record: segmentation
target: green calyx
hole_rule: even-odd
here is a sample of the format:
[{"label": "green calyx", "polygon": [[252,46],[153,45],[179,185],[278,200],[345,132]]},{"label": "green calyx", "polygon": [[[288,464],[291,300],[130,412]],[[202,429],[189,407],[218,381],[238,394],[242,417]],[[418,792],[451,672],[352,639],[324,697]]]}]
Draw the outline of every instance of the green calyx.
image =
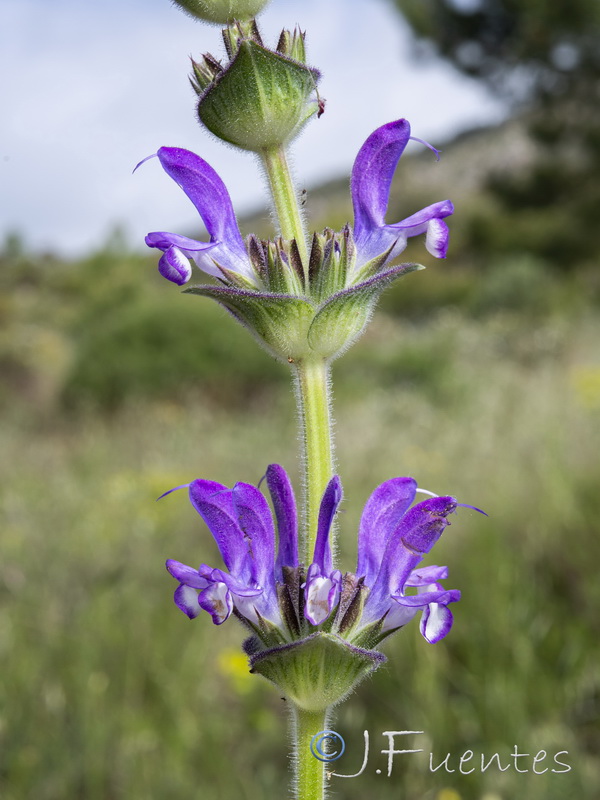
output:
[{"label": "green calyx", "polygon": [[175,4],[193,16],[208,22],[224,25],[237,20],[245,21],[253,18],[266,6],[269,0],[174,0]]},{"label": "green calyx", "polygon": [[[317,71],[287,56],[267,49],[255,37],[239,33],[240,29],[229,28],[225,36],[227,49],[235,52],[229,65],[217,74],[201,95],[198,107],[199,120],[216,136],[243,149],[260,153],[282,146],[294,138],[308,120],[318,109],[317,101],[310,99],[320,75]],[[197,82],[200,89],[206,84],[205,80]],[[297,52],[300,46],[297,40],[295,47]]]},{"label": "green calyx", "polygon": [[356,647],[334,634],[318,632],[301,640],[260,652],[250,658],[251,672],[260,674],[278,686],[288,699],[301,709],[308,711],[319,711],[341,702],[361,681],[375,670],[386,660],[384,654]]}]

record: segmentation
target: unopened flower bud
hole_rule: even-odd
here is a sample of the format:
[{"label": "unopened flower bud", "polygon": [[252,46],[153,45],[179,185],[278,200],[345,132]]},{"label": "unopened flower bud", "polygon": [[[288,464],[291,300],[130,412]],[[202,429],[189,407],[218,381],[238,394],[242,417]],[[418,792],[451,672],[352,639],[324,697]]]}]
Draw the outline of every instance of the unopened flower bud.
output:
[{"label": "unopened flower bud", "polygon": [[230,64],[201,97],[198,108],[199,120],[216,136],[243,149],[258,152],[281,146],[293,138],[318,108],[311,96],[320,76],[319,72],[264,47],[251,38],[242,38]]},{"label": "unopened flower bud", "polygon": [[174,0],[175,3],[191,15],[206,21],[222,25],[227,24],[235,20],[245,21],[255,17],[267,4],[269,0]]}]

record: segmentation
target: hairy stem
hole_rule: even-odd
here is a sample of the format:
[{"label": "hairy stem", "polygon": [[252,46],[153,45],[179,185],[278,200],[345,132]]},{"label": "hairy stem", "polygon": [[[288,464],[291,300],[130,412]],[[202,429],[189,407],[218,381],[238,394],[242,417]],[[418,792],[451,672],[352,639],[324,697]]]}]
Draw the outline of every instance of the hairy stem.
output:
[{"label": "hairy stem", "polygon": [[308,254],[305,230],[296,192],[287,160],[285,149],[281,146],[261,152],[261,156],[268,179],[279,223],[281,234],[284,239],[295,239],[299,250],[303,265],[305,281],[308,284]]},{"label": "hairy stem", "polygon": [[307,711],[294,707],[293,714],[294,766],[294,797],[298,800],[324,800],[326,792],[325,773],[325,763],[317,759],[311,751],[311,743],[315,735],[327,729],[328,710],[315,712]]},{"label": "hairy stem", "polygon": [[304,359],[294,363],[301,438],[303,451],[303,476],[304,500],[303,527],[304,563],[309,565],[312,561],[317,530],[320,503],[327,484],[333,475],[334,465],[332,422],[330,407],[330,391],[329,364],[323,359],[308,360]]}]

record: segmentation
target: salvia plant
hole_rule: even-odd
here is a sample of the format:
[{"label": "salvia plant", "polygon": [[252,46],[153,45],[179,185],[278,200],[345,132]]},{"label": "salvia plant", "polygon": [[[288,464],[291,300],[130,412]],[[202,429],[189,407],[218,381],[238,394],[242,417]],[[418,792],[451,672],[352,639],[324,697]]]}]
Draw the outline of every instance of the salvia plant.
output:
[{"label": "salvia plant", "polygon": [[191,83],[197,95],[197,118],[215,137],[258,155],[267,176],[278,232],[270,241],[241,235],[227,188],[215,170],[197,154],[178,147],[161,147],[153,156],[193,203],[209,236],[198,240],[164,230],[147,234],[146,244],[160,251],[159,274],[179,287],[189,283],[197,269],[213,280],[186,288],[184,292],[210,298],[225,307],[271,355],[289,365],[294,378],[301,430],[303,481],[300,507],[284,468],[274,463],[267,467],[264,480],[271,504],[259,486],[238,482],[231,488],[204,478],[188,483],[189,498],[216,540],[225,569],[202,564],[197,568],[169,559],[167,569],[177,582],[175,605],[191,619],[206,611],[218,626],[234,615],[248,632],[244,646],[251,672],[264,676],[278,687],[293,709],[294,771],[293,790],[298,800],[322,800],[326,789],[325,762],[314,756],[309,745],[316,734],[327,730],[331,709],[386,660],[379,645],[419,614],[421,632],[427,643],[436,643],[449,633],[453,620],[449,606],[460,599],[460,591],[443,586],[447,567],[422,564],[460,504],[453,498],[420,489],[411,477],[395,477],[376,488],[364,507],[358,533],[358,561],[353,571],[342,572],[335,562],[336,513],[342,500],[342,483],[334,471],[329,366],[363,333],[381,292],[397,279],[423,267],[416,263],[397,263],[410,237],[424,235],[424,246],[434,257],[445,258],[448,245],[447,217],[454,212],[450,200],[436,202],[396,223],[386,219],[392,177],[412,134],[409,123],[401,118],[375,130],[358,150],[349,185],[355,218],[340,231],[328,229],[308,235],[288,162],[288,147],[310,119],[323,113],[324,104],[318,92],[320,72],[306,63],[305,32],[284,29],[274,49],[263,43],[255,18],[267,0],[174,0],[193,17],[221,25],[226,57],[220,60],[209,54],[192,63]]}]

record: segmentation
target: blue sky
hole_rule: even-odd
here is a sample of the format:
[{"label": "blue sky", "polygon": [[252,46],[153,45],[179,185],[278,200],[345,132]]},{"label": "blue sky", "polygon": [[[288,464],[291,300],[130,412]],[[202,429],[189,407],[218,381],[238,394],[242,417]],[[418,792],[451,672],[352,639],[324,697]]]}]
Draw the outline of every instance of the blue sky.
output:
[{"label": "blue sky", "polygon": [[[219,171],[228,186],[237,209],[244,212],[264,203],[263,177],[253,157],[222,145],[201,129],[194,117],[194,96],[188,84],[189,56],[209,51],[221,56],[220,29],[195,22],[164,0],[4,0],[0,6],[0,100],[3,116],[0,126],[0,236],[9,230],[21,230],[29,244],[75,256],[101,244],[115,224],[122,224],[132,245],[141,243],[147,230],[162,229],[192,232],[197,225],[194,209],[153,160],[132,176],[133,165],[163,145],[186,147],[199,153]],[[399,116],[410,119],[414,134],[438,143],[460,130],[502,118],[502,109],[479,86],[459,76],[447,64],[415,61],[408,32],[385,0],[273,0],[261,19],[264,38],[273,43],[282,27],[298,23],[308,31],[308,60],[324,73],[320,89],[328,104],[322,119],[310,123],[294,148],[295,171],[303,187],[349,171],[359,145],[375,127]]]}]

